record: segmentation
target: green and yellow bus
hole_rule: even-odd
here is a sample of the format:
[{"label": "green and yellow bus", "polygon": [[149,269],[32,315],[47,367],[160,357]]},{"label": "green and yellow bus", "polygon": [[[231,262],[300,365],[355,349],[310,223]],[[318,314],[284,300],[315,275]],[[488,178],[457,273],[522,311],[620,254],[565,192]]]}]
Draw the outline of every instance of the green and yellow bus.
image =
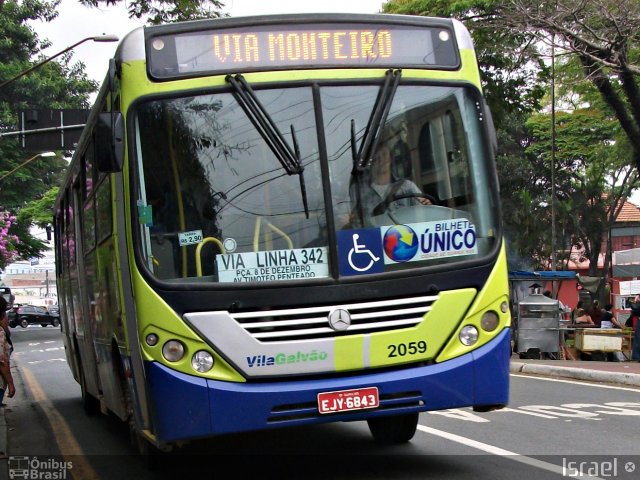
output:
[{"label": "green and yellow bus", "polygon": [[[88,412],[110,412],[130,424],[143,449],[152,445],[165,451],[189,441],[223,434],[331,422],[366,421],[374,438],[384,443],[407,443],[416,432],[420,412],[469,406],[482,412],[506,406],[509,391],[510,323],[507,270],[495,164],[495,134],[482,92],[471,36],[460,22],[448,19],[390,15],[293,14],[215,19],[139,28],[121,40],[73,157],[54,210],[59,300],[67,357]],[[372,173],[386,148],[386,184]]]}]

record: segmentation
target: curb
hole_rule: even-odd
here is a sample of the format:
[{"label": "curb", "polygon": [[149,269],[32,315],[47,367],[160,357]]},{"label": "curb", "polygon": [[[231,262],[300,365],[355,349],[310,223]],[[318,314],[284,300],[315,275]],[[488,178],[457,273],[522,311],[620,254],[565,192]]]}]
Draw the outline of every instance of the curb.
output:
[{"label": "curb", "polygon": [[510,371],[516,373],[533,374],[569,378],[599,382],[610,383],[632,386],[640,386],[640,374],[619,372],[613,372],[593,370],[569,367],[563,367],[534,364],[530,364],[519,362],[511,362],[510,367]]},{"label": "curb", "polygon": [[0,458],[4,458],[7,454],[7,438],[8,428],[5,416],[5,411],[4,407],[0,407]]}]

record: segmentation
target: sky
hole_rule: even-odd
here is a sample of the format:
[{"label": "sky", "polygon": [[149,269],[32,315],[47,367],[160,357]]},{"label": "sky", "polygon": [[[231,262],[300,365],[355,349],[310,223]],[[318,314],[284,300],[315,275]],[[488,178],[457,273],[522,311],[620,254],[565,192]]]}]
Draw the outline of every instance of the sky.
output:
[{"label": "sky", "polygon": [[[95,8],[83,7],[78,0],[62,0],[58,10],[59,16],[51,22],[30,22],[40,39],[48,38],[53,46],[45,51],[45,55],[51,56],[84,38],[104,34],[113,34],[122,39],[129,31],[144,25],[144,21],[128,19],[124,1],[114,6]],[[375,13],[380,11],[384,0],[329,0],[303,1],[281,0],[223,0],[225,6],[222,10],[234,17],[250,15],[276,13],[299,13],[322,12],[349,13]],[[73,62],[84,61],[88,77],[100,83],[104,80],[108,66],[108,61],[113,55],[119,43],[102,43],[87,41],[77,46],[73,51]]]}]

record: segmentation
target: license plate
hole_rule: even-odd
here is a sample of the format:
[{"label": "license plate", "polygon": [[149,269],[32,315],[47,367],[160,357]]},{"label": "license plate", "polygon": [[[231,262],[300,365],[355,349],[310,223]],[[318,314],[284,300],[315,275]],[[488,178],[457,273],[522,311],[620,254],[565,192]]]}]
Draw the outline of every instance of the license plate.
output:
[{"label": "license plate", "polygon": [[347,390],[331,392],[322,392],[317,395],[318,408],[320,414],[324,414],[365,409],[375,408],[379,406],[379,399],[377,387],[367,387],[367,388]]}]

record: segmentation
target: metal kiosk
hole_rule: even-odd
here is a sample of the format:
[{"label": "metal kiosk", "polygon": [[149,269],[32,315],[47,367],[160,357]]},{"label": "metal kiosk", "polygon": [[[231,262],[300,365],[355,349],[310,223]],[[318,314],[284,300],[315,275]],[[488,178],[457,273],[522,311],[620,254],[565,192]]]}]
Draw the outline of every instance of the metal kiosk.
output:
[{"label": "metal kiosk", "polygon": [[518,323],[516,343],[516,351],[522,358],[541,359],[545,353],[558,354],[560,347],[559,337],[560,331],[560,313],[559,302],[541,294],[539,285],[535,284],[531,286],[532,293],[518,302]]}]

